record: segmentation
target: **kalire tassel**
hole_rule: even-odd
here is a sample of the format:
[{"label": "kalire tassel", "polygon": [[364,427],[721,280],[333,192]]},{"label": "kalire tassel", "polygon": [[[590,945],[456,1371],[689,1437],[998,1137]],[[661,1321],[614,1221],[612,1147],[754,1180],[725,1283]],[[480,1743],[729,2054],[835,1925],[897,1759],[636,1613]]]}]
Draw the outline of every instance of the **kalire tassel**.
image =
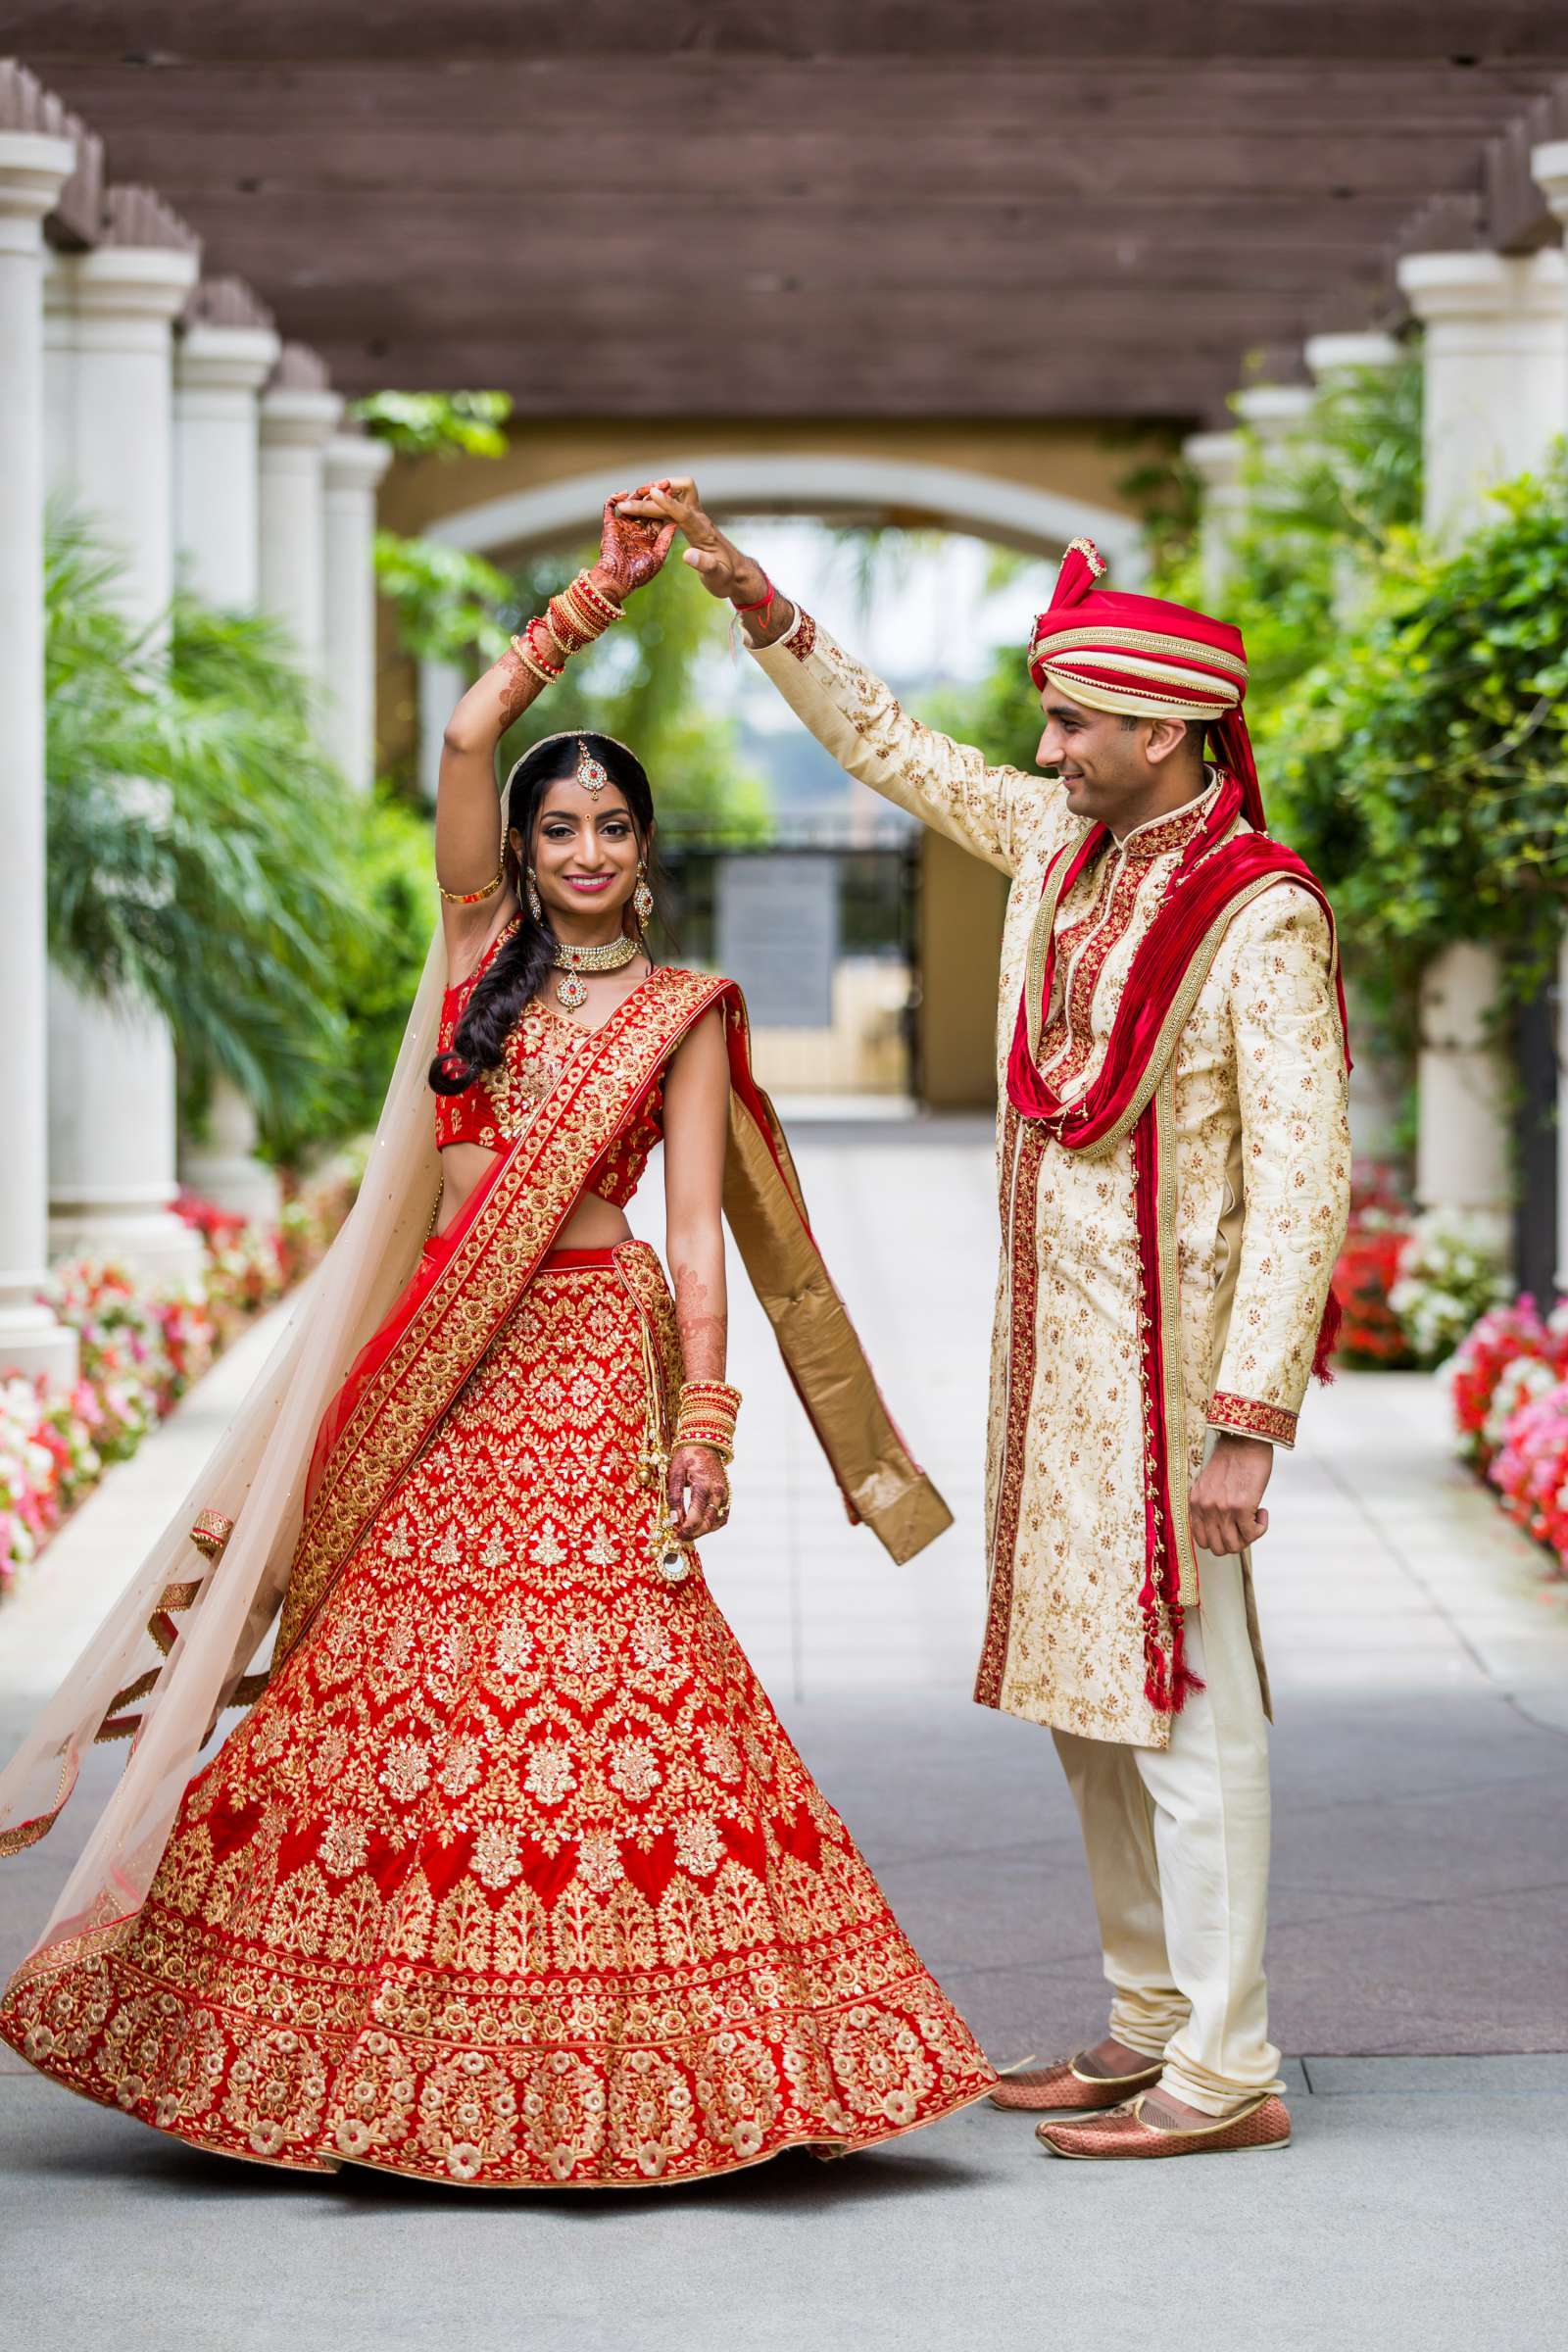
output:
[{"label": "kalire tassel", "polygon": [[1323,1313],[1316,1342],[1312,1370],[1313,1376],[1320,1384],[1329,1385],[1334,1379],[1334,1358],[1340,1339],[1344,1308],[1340,1300],[1331,1289]]}]

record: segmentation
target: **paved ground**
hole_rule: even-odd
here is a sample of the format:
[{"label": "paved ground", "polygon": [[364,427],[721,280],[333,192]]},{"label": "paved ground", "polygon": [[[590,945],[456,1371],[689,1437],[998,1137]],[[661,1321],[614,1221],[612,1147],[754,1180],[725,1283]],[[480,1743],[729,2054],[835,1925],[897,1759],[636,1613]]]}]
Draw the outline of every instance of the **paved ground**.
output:
[{"label": "paved ground", "polygon": [[[346,2172],[328,2186],[199,2157],[13,2068],[0,2074],[0,2276],[28,2352],[53,2352],[105,2326],[128,2345],[338,2352],[461,2345],[687,2352],[1032,2346],[1056,2333],[1104,2347],[1329,2347],[1348,2334],[1429,2352],[1525,2352],[1555,2338],[1564,2288],[1561,2179],[1568,2138],[1568,1595],[1446,1455],[1441,1398],[1428,1381],[1346,1378],[1310,1403],[1301,1450],[1280,1464],[1258,1578],[1276,1696],[1278,1825],[1271,1966],[1276,2031],[1292,2059],[1297,2144],[1277,2158],[1122,2171],[1052,2164],[1021,2121],[984,2109],[840,2168],[798,2157],[695,2190],[483,2200]],[[986,1138],[977,1126],[809,1128],[799,1152],[816,1226],[908,1436],[955,1504],[956,1529],[904,1570],[847,1526],[749,1298],[735,1302],[735,1372],[747,1394],[734,1528],[709,1554],[710,1577],[826,1789],[849,1817],[911,1934],[1001,2062],[1056,2051],[1098,2030],[1102,1999],[1075,1830],[1045,1735],[974,1709],[966,1697],[979,1619],[978,1473],[994,1226]],[[8,1741],[103,1606],[150,1519],[179,1490],[245,1371],[231,1356],[179,1417],[76,1518],[27,1594],[0,1615],[0,1732]],[[0,1963],[25,1948],[75,1837],[69,1820],[43,1849],[5,1866]]]}]

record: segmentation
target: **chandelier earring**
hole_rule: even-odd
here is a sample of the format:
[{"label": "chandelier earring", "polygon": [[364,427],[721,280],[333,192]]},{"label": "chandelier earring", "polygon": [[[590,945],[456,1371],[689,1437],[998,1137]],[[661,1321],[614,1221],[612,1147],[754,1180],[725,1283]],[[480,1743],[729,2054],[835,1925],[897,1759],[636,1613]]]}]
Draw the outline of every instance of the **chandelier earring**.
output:
[{"label": "chandelier earring", "polygon": [[544,909],[537,888],[535,872],[531,865],[526,870],[526,896],[529,913],[536,924],[543,922]]},{"label": "chandelier earring", "polygon": [[646,859],[639,858],[636,884],[632,898],[634,915],[640,932],[646,932],[655,905],[654,896],[647,879]]}]

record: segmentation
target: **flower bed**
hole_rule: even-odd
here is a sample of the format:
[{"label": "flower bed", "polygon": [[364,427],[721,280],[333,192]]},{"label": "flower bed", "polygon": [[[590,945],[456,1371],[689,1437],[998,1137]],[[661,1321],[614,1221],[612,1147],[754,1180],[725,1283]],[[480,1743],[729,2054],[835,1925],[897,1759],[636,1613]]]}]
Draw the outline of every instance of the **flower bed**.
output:
[{"label": "flower bed", "polygon": [[1389,1171],[1373,1164],[1355,1169],[1349,1226],[1332,1283],[1344,1316],[1338,1353],[1346,1364],[1387,1368],[1438,1366],[1458,1345],[1480,1315],[1504,1298],[1505,1233],[1497,1219],[1441,1209],[1416,1215],[1401,1200]]},{"label": "flower bed", "polygon": [[0,1596],[5,1593],[67,1515],[113,1463],[125,1459],[253,1316],[278,1299],[318,1261],[352,1205],[364,1165],[363,1152],[343,1154],[307,1182],[290,1187],[277,1228],[255,1225],[185,1195],[175,1206],[202,1237],[207,1260],[199,1278],[156,1285],[117,1262],[84,1258],[65,1262],[52,1270],[48,1298],[59,1319],[77,1332],[79,1375],[69,1390],[0,1368]]},{"label": "flower bed", "polygon": [[1497,1493],[1508,1516],[1550,1551],[1559,1573],[1568,1572],[1568,1299],[1560,1299],[1546,1318],[1528,1297],[1481,1315],[1446,1368],[1462,1452]]}]

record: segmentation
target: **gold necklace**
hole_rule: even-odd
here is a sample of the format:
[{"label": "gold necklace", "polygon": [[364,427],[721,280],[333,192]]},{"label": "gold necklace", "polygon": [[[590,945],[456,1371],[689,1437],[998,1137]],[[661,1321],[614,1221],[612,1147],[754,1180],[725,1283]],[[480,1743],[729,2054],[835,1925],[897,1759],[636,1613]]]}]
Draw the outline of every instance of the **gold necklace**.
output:
[{"label": "gold necklace", "polygon": [[587,1001],[587,990],[580,975],[585,972],[602,973],[621,969],[642,951],[640,940],[623,935],[606,944],[581,948],[563,943],[555,945],[553,964],[567,975],[558,985],[556,993],[559,1004],[568,1012],[579,1007]]}]

